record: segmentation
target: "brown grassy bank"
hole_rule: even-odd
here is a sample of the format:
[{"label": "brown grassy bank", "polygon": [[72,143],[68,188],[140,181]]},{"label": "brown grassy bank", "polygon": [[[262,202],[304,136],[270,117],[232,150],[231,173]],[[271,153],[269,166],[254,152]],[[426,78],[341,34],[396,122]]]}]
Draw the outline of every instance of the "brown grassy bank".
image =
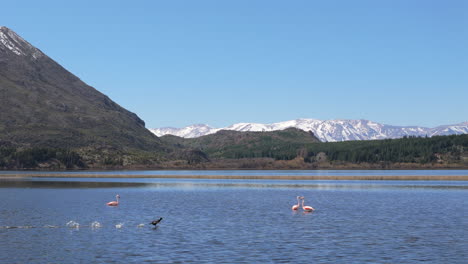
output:
[{"label": "brown grassy bank", "polygon": [[119,174],[65,174],[67,173],[53,174],[4,174],[0,174],[0,178],[42,178],[46,177],[51,178],[159,178],[166,179],[164,178],[177,179],[251,179],[260,180],[264,179],[283,180],[370,180],[379,181],[383,180],[404,181],[468,181],[468,175],[456,176],[448,176],[408,175],[399,175],[387,176],[373,175],[351,176],[298,176],[290,175],[292,176],[284,175],[279,176],[263,175],[250,175],[246,176],[238,175],[141,175]]}]

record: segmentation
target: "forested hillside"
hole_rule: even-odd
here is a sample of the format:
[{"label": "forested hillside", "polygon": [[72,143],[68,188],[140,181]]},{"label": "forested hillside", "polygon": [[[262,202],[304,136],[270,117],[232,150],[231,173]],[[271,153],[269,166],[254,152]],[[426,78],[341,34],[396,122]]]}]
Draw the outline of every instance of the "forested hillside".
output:
[{"label": "forested hillside", "polygon": [[400,163],[419,163],[423,164],[436,162],[459,163],[467,163],[468,135],[464,135],[440,136],[435,136],[430,138],[414,137],[407,137],[399,139],[394,139],[367,141],[352,141],[328,143],[321,143],[307,146],[308,153],[306,159],[311,160],[318,157],[320,153],[324,153],[330,161],[342,161],[354,163],[360,163],[364,162],[371,163],[383,162]]},{"label": "forested hillside", "polygon": [[[277,169],[286,168],[386,168],[468,168],[468,135],[460,135],[425,137],[407,137],[399,139],[376,140],[370,141],[351,141],[322,143],[315,140],[305,141],[303,137],[299,137],[300,133],[292,128],[284,131],[268,132],[248,132],[244,135],[242,132],[222,131],[215,134],[193,139],[184,139],[172,136],[165,136],[160,139],[164,142],[176,145],[180,148],[190,148],[205,153],[207,158],[206,167],[249,168],[273,168]],[[281,134],[285,137],[277,137]]]},{"label": "forested hillside", "polygon": [[332,143],[319,143],[311,134],[295,129],[289,129],[284,131],[266,132],[244,132],[226,131],[196,139],[185,139],[172,136],[165,136],[161,138],[163,143],[172,155],[168,160],[155,162],[151,160],[151,156],[145,156],[143,152],[136,156],[141,160],[135,160],[135,155],[130,156],[119,152],[107,153],[102,160],[97,161],[91,157],[81,154],[69,149],[56,149],[40,147],[26,148],[17,148],[13,146],[0,146],[0,169],[75,169],[98,168],[136,168],[131,164],[142,164],[138,168],[199,168],[212,169],[216,168],[235,169],[245,168],[256,169],[315,169],[322,168],[326,169],[369,168],[373,169],[424,168],[468,168],[468,135],[438,136],[430,138],[412,137],[388,140],[336,142]]}]

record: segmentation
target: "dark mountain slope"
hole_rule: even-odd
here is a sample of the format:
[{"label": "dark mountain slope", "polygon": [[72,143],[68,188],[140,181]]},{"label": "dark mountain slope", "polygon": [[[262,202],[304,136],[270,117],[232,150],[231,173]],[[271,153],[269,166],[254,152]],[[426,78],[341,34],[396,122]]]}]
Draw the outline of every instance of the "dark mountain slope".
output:
[{"label": "dark mountain slope", "polygon": [[162,151],[160,140],[145,128],[144,122],[135,114],[126,110],[101,93],[86,84],[6,27],[0,27],[0,144],[29,147],[113,149],[123,151],[134,150],[157,151]]}]

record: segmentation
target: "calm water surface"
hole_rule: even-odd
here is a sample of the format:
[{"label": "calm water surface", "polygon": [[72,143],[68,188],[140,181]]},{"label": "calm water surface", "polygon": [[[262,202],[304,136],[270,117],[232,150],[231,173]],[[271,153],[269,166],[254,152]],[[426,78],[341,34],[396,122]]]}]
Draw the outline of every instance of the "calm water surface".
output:
[{"label": "calm water surface", "polygon": [[[64,178],[52,179],[0,179],[0,263],[222,263],[413,263],[417,262],[436,263],[465,263],[468,258],[468,182],[414,181],[319,181],[156,179],[88,179]],[[307,204],[317,208],[314,213],[292,212],[290,209],[297,195],[305,195]],[[121,204],[117,207],[107,207],[105,203],[114,199],[116,193],[121,195]],[[160,217],[164,218],[157,229],[151,228],[147,223]],[[66,227],[71,220],[80,224],[79,228]],[[91,227],[92,222],[99,222],[101,227]]]}]

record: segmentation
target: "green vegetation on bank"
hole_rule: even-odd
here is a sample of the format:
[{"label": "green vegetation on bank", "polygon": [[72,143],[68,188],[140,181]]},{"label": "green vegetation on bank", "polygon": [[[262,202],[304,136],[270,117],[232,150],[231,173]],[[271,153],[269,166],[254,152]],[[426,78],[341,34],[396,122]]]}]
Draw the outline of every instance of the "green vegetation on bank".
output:
[{"label": "green vegetation on bank", "polygon": [[224,131],[198,138],[186,139],[173,136],[162,136],[160,141],[165,148],[166,153],[131,150],[127,151],[105,147],[97,149],[93,147],[85,148],[66,149],[46,147],[30,147],[7,145],[0,146],[0,169],[84,169],[109,168],[120,169],[131,168],[146,169],[150,168],[167,169],[213,169],[217,168],[232,169],[318,169],[383,168],[387,169],[404,168],[468,168],[468,135],[435,136],[430,138],[410,137],[395,139],[364,141],[331,142],[325,143],[319,142],[313,134],[295,129],[288,129],[283,131],[265,132],[246,132]]},{"label": "green vegetation on bank", "polygon": [[93,147],[87,148],[68,149],[45,147],[34,147],[30,148],[26,147],[0,146],[0,170],[23,170],[34,169],[53,170],[76,169],[113,169],[140,168],[161,167],[160,164],[163,159],[161,153],[135,150],[128,150],[124,151],[116,149],[110,149],[106,147],[98,149]]},{"label": "green vegetation on bank", "polygon": [[[229,162],[236,164],[233,160],[242,160],[244,165],[239,166],[243,168],[256,168],[256,159],[262,168],[396,168],[441,167],[468,167],[468,135],[435,136],[430,138],[414,137],[407,137],[399,139],[394,139],[363,141],[354,141],[319,143],[313,140],[311,135],[306,132],[293,129],[288,129],[283,131],[273,132],[248,132],[251,134],[242,134],[242,132],[224,132],[193,139],[184,139],[172,136],[161,137],[161,141],[183,148],[194,148],[204,152],[210,160],[218,162],[217,166],[222,167]],[[306,133],[312,142],[303,140],[307,137]]]},{"label": "green vegetation on bank", "polygon": [[334,161],[343,161],[353,163],[376,163],[380,162],[401,163],[419,163],[423,164],[443,161],[455,163],[460,163],[467,157],[468,145],[468,135],[452,135],[450,136],[436,136],[428,138],[416,137],[407,137],[399,139],[374,140],[370,141],[353,141],[326,143],[321,143],[307,146],[308,152],[306,158],[311,159],[316,158],[320,153],[324,153],[329,160]]},{"label": "green vegetation on bank", "polygon": [[19,149],[12,147],[0,147],[0,168],[7,169],[17,169],[38,168],[45,167],[49,168],[62,169],[85,168],[86,166],[81,157],[76,151],[62,149],[42,148]]}]

